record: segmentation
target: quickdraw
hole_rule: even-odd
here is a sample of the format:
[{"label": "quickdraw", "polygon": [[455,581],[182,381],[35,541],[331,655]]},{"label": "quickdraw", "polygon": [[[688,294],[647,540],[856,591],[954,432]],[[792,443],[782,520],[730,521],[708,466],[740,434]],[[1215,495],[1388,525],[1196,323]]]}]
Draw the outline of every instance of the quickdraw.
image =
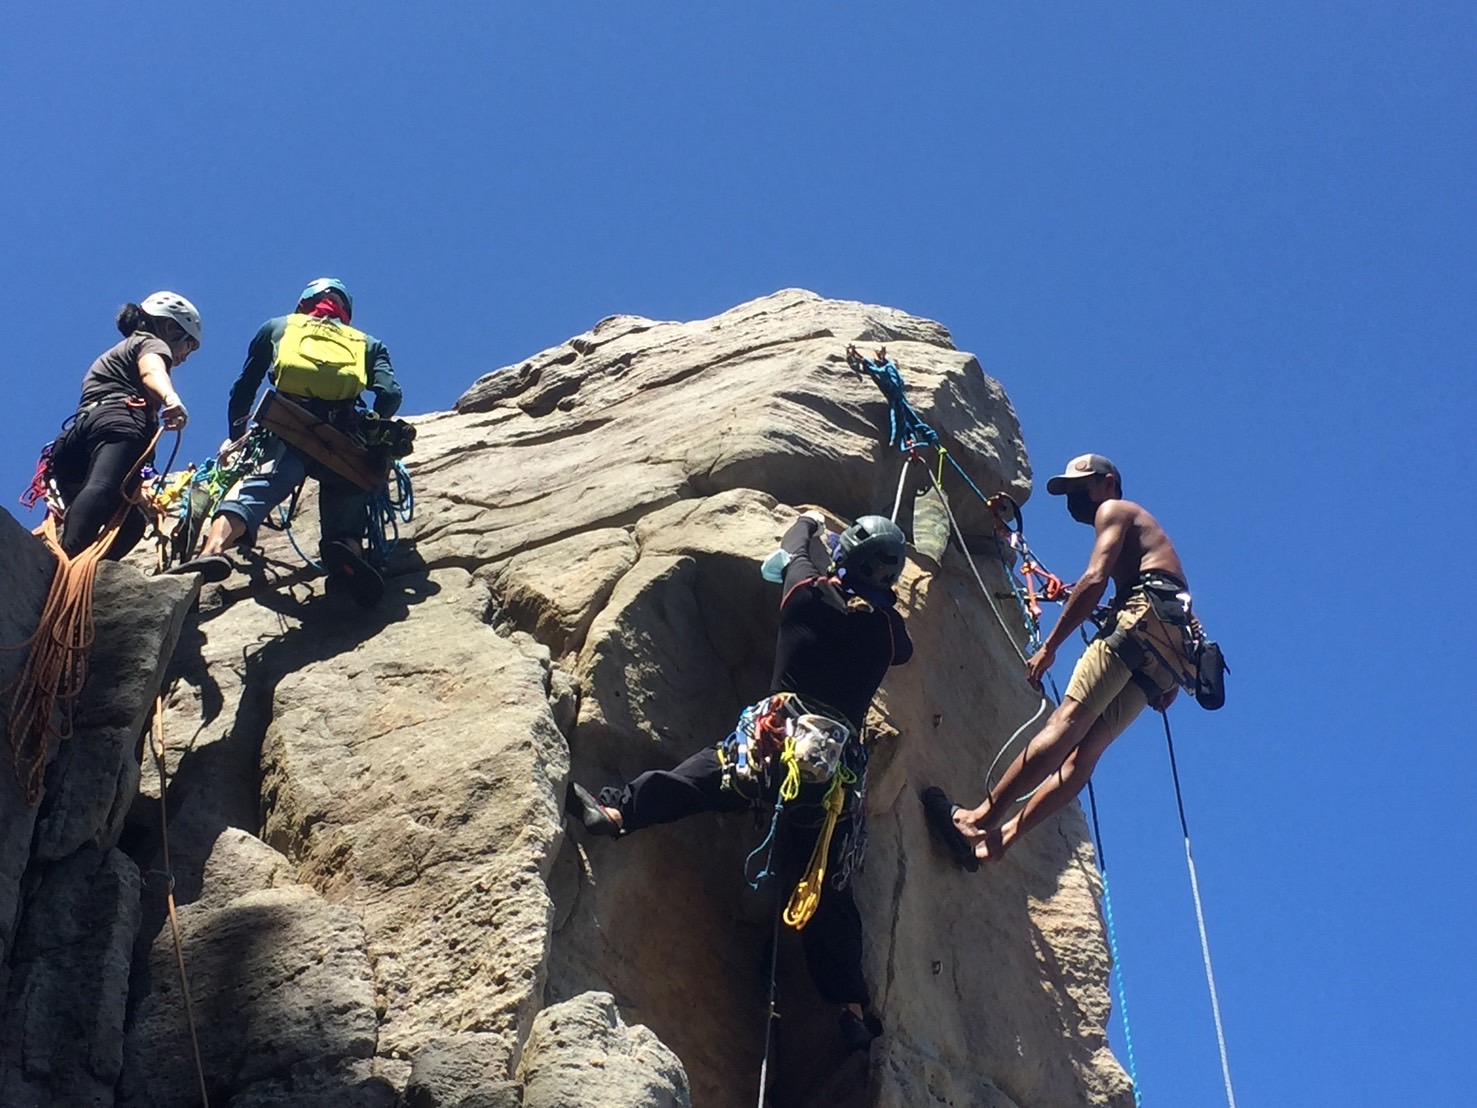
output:
[{"label": "quickdraw", "polygon": [[1021,607],[1028,634],[1028,642],[1033,650],[1040,646],[1040,623],[1043,613],[1041,601],[1060,603],[1068,598],[1073,587],[1046,568],[1032,550],[1025,537],[1023,513],[1018,503],[1009,494],[1001,492],[988,497],[985,502],[996,522],[997,536],[1002,545],[1014,552],[1019,561],[1018,567],[1011,566],[1002,549],[1002,563],[1012,586],[1012,593]]}]

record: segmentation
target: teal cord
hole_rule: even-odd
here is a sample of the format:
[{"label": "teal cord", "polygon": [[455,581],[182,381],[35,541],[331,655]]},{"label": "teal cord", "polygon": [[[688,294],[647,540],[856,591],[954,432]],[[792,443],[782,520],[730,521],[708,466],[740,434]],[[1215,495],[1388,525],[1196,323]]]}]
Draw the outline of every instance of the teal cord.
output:
[{"label": "teal cord", "polygon": [[1120,1014],[1124,1033],[1127,1067],[1136,1108],[1142,1108],[1142,1103],[1129,1017],[1124,973],[1116,937],[1116,932],[1105,858],[1103,850],[1095,796],[1091,780],[1088,780],[1088,789],[1094,842],[1102,884],[1105,923],[1117,992]]}]

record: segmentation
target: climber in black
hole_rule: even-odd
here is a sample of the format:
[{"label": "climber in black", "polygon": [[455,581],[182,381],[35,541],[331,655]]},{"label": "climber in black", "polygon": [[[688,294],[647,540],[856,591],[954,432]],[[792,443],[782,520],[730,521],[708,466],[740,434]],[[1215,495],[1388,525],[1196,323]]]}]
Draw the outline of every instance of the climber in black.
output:
[{"label": "climber in black", "polygon": [[[135,496],[140,484],[140,467],[153,460],[151,444],[159,427],[172,431],[183,428],[189,416],[172,382],[171,370],[179,367],[200,344],[202,322],[193,304],[175,292],[161,291],[120,309],[115,322],[124,339],[99,356],[84,376],[78,409],[66,429],[50,447],[49,476],[66,505],[60,543],[67,554],[73,557],[97,540],[127,499]],[[147,522],[137,507],[125,514],[105,556],[116,561],[128,552],[142,536]]]},{"label": "climber in black", "polygon": [[[765,755],[763,733],[825,734],[812,744],[796,741],[799,759],[807,763],[797,797],[783,804],[779,833],[782,872],[798,874],[812,854],[823,825],[822,800],[840,767],[864,763],[861,729],[868,707],[889,667],[907,662],[913,650],[892,589],[903,567],[907,545],[902,531],[886,517],[864,516],[842,533],[834,576],[822,572],[810,555],[811,542],[826,526],[819,512],[807,512],[785,533],[781,549],[790,557],[784,571],[778,640],[769,698],[745,712],[739,727],[726,743],[700,751],[673,769],[647,771],[620,788],[602,788],[598,799],[571,781],[565,809],[592,833],[617,836],[707,811],[728,812],[774,806],[788,768],[782,755]],[[861,971],[862,923],[849,886],[836,888],[835,877],[842,874],[843,835],[832,836],[827,859],[827,886],[801,936],[808,967],[821,994],[842,1007],[839,1028],[850,1049],[865,1049],[882,1030]],[[850,828],[854,797],[849,794],[839,822]]]}]

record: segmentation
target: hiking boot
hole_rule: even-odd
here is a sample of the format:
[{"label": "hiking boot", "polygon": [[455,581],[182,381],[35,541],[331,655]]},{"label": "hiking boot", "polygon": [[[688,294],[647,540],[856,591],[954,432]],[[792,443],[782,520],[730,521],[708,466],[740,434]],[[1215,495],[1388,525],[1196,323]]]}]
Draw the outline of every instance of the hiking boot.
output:
[{"label": "hiking boot", "polygon": [[881,1036],[883,1029],[880,1019],[873,1013],[869,1012],[860,1018],[849,1010],[842,1010],[838,1024],[841,1039],[848,1053],[868,1050],[875,1039]]},{"label": "hiking boot", "polygon": [[924,809],[926,823],[931,835],[947,849],[953,861],[967,872],[977,872],[981,866],[972,846],[953,822],[953,814],[958,808],[938,786],[930,786],[920,792],[920,800]]},{"label": "hiking boot", "polygon": [[340,539],[324,542],[319,549],[324,568],[330,576],[343,580],[355,602],[363,608],[373,608],[385,593],[383,579],[377,570],[364,559],[354,544],[347,540]]},{"label": "hiking boot", "polygon": [[606,813],[594,796],[576,782],[570,781],[567,787],[565,802],[565,814],[581,823],[589,834],[615,838],[622,832],[619,824]]},{"label": "hiking boot", "polygon": [[234,570],[234,565],[225,555],[204,555],[181,563],[167,570],[166,574],[173,575],[198,574],[205,582],[218,583],[228,578]]}]

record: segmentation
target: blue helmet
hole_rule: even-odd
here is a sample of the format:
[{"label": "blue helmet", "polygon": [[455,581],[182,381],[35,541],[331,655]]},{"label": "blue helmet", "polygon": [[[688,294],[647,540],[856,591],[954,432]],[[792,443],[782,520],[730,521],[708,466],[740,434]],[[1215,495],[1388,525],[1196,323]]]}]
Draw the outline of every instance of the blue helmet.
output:
[{"label": "blue helmet", "polygon": [[320,277],[309,283],[303,290],[299,298],[299,306],[308,301],[315,300],[326,292],[335,292],[342,298],[347,314],[352,317],[353,305],[352,298],[344,284],[336,278],[328,277]]}]

